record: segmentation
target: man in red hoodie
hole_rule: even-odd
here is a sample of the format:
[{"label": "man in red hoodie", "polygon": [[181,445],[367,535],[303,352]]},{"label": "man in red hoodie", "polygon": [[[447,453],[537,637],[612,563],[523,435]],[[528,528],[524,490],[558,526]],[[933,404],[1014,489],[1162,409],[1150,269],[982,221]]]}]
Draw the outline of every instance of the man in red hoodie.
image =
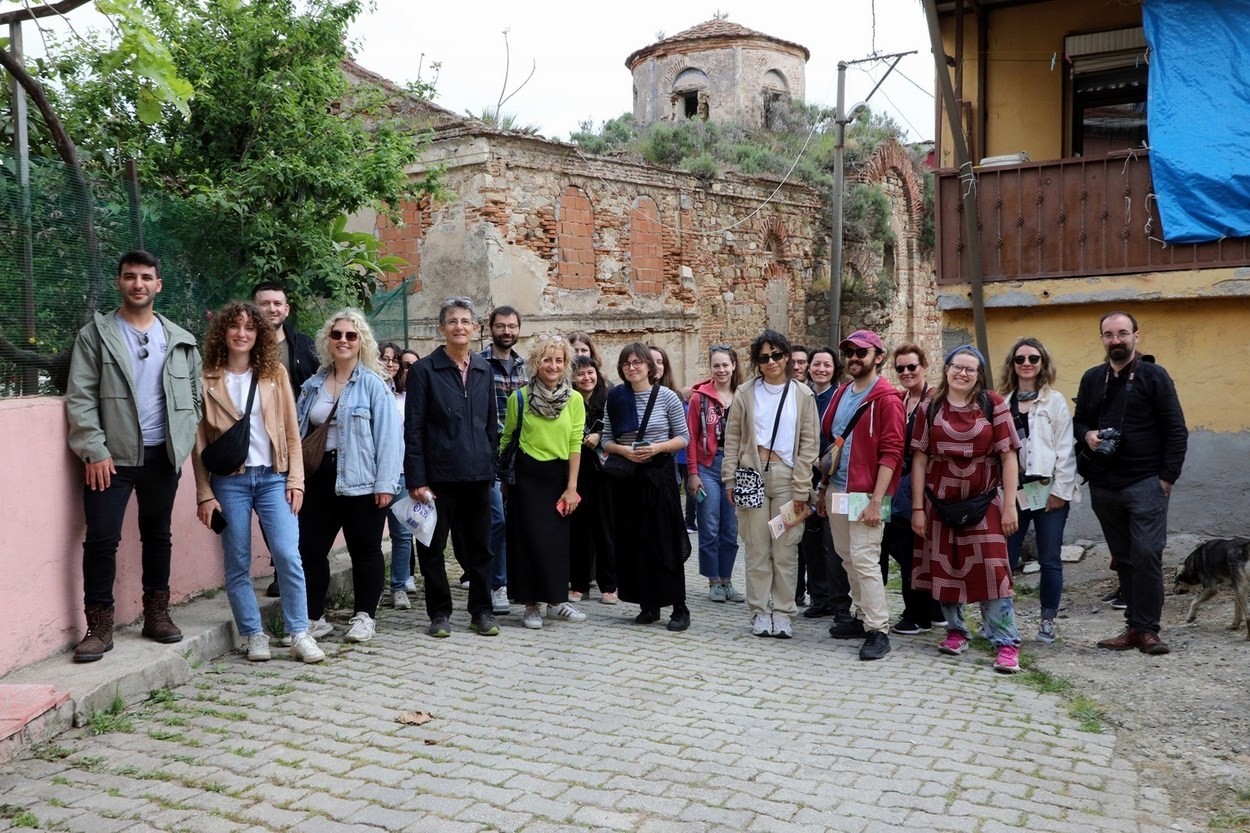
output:
[{"label": "man in red hoodie", "polygon": [[[841,639],[865,638],[859,653],[860,660],[882,659],[890,650],[888,635],[889,616],[880,564],[880,548],[883,532],[883,499],[896,490],[904,451],[905,415],[902,397],[879,372],[887,354],[880,336],[868,330],[857,330],[841,342],[840,348],[850,380],[839,387],[826,411],[821,426],[824,439],[832,441],[845,436],[839,466],[823,476],[818,506],[828,511],[835,550],[841,555],[850,583],[851,597],[858,610],[858,618],[837,622],[830,629],[830,636]],[[829,493],[867,494],[867,504],[860,512],[853,504],[851,514],[834,512],[825,502]]]}]

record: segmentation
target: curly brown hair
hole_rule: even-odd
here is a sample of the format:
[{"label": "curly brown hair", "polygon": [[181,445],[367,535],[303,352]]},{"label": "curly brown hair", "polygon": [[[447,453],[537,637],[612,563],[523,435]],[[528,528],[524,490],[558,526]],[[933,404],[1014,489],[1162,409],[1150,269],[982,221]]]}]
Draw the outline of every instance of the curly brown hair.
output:
[{"label": "curly brown hair", "polygon": [[251,320],[256,333],[256,340],[250,352],[251,367],[257,370],[260,378],[272,379],[277,377],[282,366],[277,356],[273,329],[263,317],[258,307],[250,303],[239,301],[233,301],[228,303],[213,316],[212,323],[206,336],[203,354],[203,367],[208,370],[221,370],[226,367],[228,359],[227,330],[241,317]]}]

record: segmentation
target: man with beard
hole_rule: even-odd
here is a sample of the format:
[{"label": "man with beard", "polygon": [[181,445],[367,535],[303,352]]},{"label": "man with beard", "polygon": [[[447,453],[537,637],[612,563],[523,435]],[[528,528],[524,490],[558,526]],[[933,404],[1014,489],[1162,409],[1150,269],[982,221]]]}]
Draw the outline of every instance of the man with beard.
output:
[{"label": "man with beard", "polygon": [[[520,313],[512,306],[500,305],[491,310],[488,321],[492,344],[479,354],[488,362],[492,371],[497,407],[499,434],[503,431],[507,401],[512,392],[526,384],[528,379],[523,357],[513,349],[518,340],[521,323]],[[498,615],[509,614],[510,604],[507,593],[506,548],[506,532],[503,496],[500,482],[495,479],[491,495],[491,548],[494,555],[494,571],[491,577],[491,595],[493,611]]]},{"label": "man with beard", "polygon": [[852,599],[860,617],[836,622],[830,629],[830,635],[837,639],[865,638],[858,654],[861,660],[877,660],[889,653],[889,616],[880,559],[883,530],[883,500],[896,491],[902,465],[905,418],[902,398],[894,387],[879,374],[886,352],[878,334],[860,329],[841,342],[840,348],[850,380],[838,388],[822,420],[822,436],[832,441],[845,436],[838,468],[825,472],[818,498],[824,511],[827,492],[867,493],[867,504],[854,519],[848,514],[828,512],[835,551],[841,556],[849,580]]},{"label": "man with beard", "polygon": [[[253,302],[273,329],[279,360],[286,369],[296,400],[298,400],[303,383],[319,368],[319,361],[313,340],[286,323],[291,311],[285,289],[280,283],[266,280],[255,285],[251,294]],[[276,598],[281,595],[276,575],[267,588],[266,596]]]},{"label": "man with beard", "polygon": [[113,645],[116,554],[131,493],[137,495],[138,525],[142,546],[143,636],[161,643],[179,642],[183,636],[170,617],[171,516],[182,463],[192,450],[202,406],[200,355],[192,335],[152,309],[162,286],[158,259],[139,249],[121,256],[115,285],[122,297],[122,307],[108,314],[97,313],[77,334],[70,365],[66,398],[69,446],[85,467],[83,502],[86,525],[82,565],[87,633],[74,651],[74,662],[97,662]]},{"label": "man with beard", "polygon": [[315,346],[310,337],[296,330],[286,322],[291,312],[285,288],[280,284],[269,280],[255,285],[252,290],[252,300],[273,329],[275,340],[278,346],[278,358],[287,370],[289,379],[297,400],[303,383],[318,369],[319,363]]},{"label": "man with beard", "polygon": [[1078,448],[1078,468],[1090,485],[1091,503],[1110,549],[1125,604],[1126,629],[1119,635],[1099,642],[1099,647],[1114,650],[1138,649],[1147,654],[1168,654],[1169,648],[1158,636],[1164,596],[1161,554],[1166,542],[1167,510],[1170,493],[1181,472],[1187,448],[1188,431],[1173,381],[1165,370],[1138,353],[1138,321],[1129,313],[1115,312],[1102,316],[1099,330],[1108,361],[1089,369],[1081,379],[1072,423]]}]

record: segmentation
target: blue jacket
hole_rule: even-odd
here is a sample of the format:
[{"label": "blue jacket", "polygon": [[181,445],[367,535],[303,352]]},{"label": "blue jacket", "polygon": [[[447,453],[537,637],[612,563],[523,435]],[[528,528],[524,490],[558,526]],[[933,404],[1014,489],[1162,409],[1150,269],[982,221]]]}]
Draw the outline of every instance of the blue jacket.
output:
[{"label": "blue jacket", "polygon": [[[393,495],[402,469],[403,441],[400,421],[393,394],[382,377],[358,364],[340,394],[335,424],[338,452],[335,494],[346,496],[377,494]],[[307,436],[309,429],[309,410],[318,397],[332,367],[320,370],[303,384],[297,407],[301,437]]]}]

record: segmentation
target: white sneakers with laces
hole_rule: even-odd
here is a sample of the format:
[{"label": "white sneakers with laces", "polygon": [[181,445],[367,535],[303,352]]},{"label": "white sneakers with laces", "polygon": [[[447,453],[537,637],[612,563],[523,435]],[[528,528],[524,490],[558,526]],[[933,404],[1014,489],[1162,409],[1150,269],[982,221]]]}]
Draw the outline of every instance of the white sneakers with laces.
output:
[{"label": "white sneakers with laces", "polygon": [[254,662],[269,661],[272,656],[267,635],[262,632],[246,636],[243,650],[248,660]]},{"label": "white sneakers with laces", "polygon": [[375,620],[367,613],[358,610],[349,621],[351,626],[344,639],[349,642],[360,643],[370,641],[375,634],[376,627]]},{"label": "white sneakers with laces", "polygon": [[772,623],[773,617],[766,613],[755,613],[752,619],[752,634],[756,636],[765,637],[772,635]]},{"label": "white sneakers with laces", "polygon": [[526,606],[522,621],[523,626],[530,629],[541,629],[543,626],[543,619],[541,611],[538,606]]},{"label": "white sneakers with laces", "polygon": [[492,608],[493,613],[497,615],[505,615],[510,613],[510,601],[507,594],[507,586],[503,586],[491,592]]},{"label": "white sneakers with laces", "polygon": [[548,618],[556,618],[577,623],[584,622],[588,618],[586,614],[580,611],[567,601],[556,605],[549,604],[547,608],[547,614]]},{"label": "white sneakers with laces", "polygon": [[290,656],[303,662],[311,664],[323,661],[327,657],[308,633],[304,632],[294,636],[289,651]]}]

